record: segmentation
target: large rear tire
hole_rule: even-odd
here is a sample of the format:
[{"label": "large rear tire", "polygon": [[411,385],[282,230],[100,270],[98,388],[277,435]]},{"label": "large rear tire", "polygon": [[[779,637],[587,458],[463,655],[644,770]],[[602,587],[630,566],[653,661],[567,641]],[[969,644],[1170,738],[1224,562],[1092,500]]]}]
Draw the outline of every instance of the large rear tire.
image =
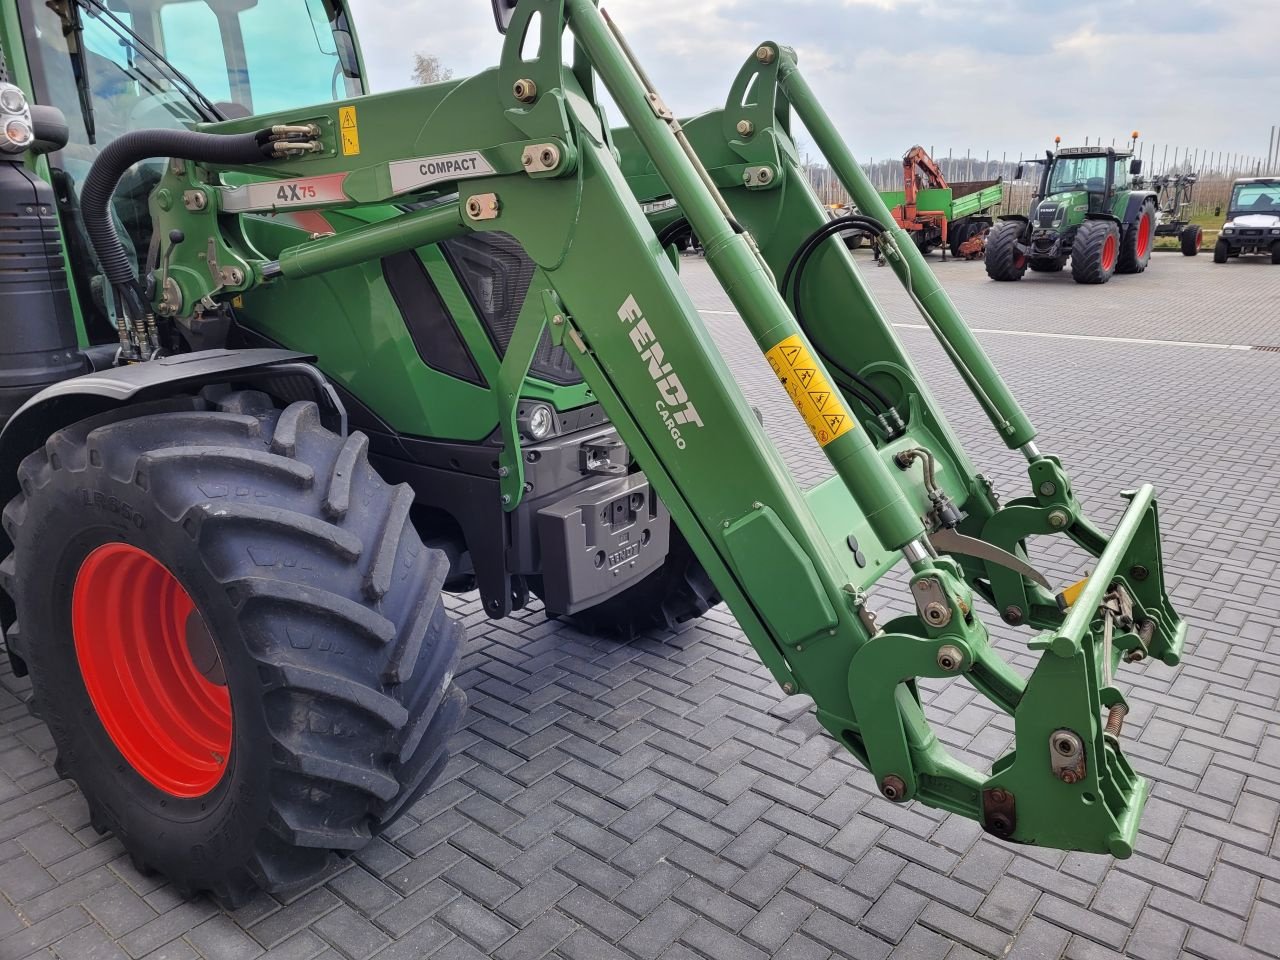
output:
[{"label": "large rear tire", "polygon": [[1149,199],[1142,206],[1133,223],[1123,230],[1118,259],[1115,272],[1125,274],[1143,273],[1149,264],[1155,240],[1156,208],[1154,201]]},{"label": "large rear tire", "polygon": [[702,616],[722,599],[683,536],[673,523],[668,554],[662,567],[617,595],[597,605],[563,619],[587,633],[630,640],[650,630],[673,631]]},{"label": "large rear tire", "polygon": [[1077,230],[1072,247],[1071,258],[1072,277],[1079,284],[1102,284],[1108,282],[1116,271],[1120,241],[1119,227],[1111,220],[1086,220]]},{"label": "large rear tire", "polygon": [[1027,257],[1017,247],[1023,231],[1023,224],[1018,221],[1001,221],[992,228],[988,235],[985,257],[986,272],[991,279],[998,281],[1016,281],[1022,278],[1027,268]]},{"label": "large rear tire", "polygon": [[463,634],[440,600],[448,560],[423,546],[409,522],[412,491],[384,483],[368,463],[363,434],[341,438],[322,427],[315,404],[297,402],[280,411],[260,392],[227,394],[218,404],[192,396],[113,411],[60,430],[18,468],[22,492],[5,508],[2,521],[15,550],[0,566],[0,580],[17,604],[16,644],[31,673],[33,710],[47,722],[57,751],[56,770],[80,785],[95,830],[113,831],[140,868],[160,871],[184,894],[205,891],[236,905],[258,887],[286,895],[317,882],[338,856],[360,848],[436,780],[447,759],[446,745],[466,705],[452,678]]}]

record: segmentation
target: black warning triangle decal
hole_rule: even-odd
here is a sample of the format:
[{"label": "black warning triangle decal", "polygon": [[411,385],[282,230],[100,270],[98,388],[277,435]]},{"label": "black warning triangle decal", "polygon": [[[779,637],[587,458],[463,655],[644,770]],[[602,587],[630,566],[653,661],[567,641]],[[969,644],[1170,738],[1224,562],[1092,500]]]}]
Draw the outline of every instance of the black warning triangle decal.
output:
[{"label": "black warning triangle decal", "polygon": [[823,410],[830,397],[830,393],[826,391],[812,391],[808,394],[819,411]]},{"label": "black warning triangle decal", "polygon": [[800,380],[803,386],[807,388],[813,380],[816,375],[816,371],[811,368],[805,368],[801,369],[796,369],[796,373]]},{"label": "black warning triangle decal", "polygon": [[833,433],[838,432],[841,428],[845,418],[843,415],[829,415],[825,417],[827,424]]},{"label": "black warning triangle decal", "polygon": [[794,363],[802,348],[798,346],[793,346],[789,347],[783,347],[782,352],[787,362],[794,365]]}]

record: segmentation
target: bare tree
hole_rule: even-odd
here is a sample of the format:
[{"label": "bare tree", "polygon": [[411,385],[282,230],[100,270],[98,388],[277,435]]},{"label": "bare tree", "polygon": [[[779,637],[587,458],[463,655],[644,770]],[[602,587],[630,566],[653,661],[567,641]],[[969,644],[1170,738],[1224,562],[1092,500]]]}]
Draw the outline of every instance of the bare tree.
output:
[{"label": "bare tree", "polygon": [[448,80],[453,77],[453,71],[444,65],[438,56],[425,54],[418,52],[414,54],[414,64],[412,72],[412,80],[419,85],[425,85]]}]

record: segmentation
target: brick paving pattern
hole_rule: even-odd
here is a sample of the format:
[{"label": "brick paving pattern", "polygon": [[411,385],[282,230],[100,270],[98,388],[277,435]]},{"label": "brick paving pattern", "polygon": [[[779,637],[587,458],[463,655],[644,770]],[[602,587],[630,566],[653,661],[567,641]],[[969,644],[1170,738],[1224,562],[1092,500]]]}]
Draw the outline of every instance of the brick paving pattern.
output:
[{"label": "brick paving pattern", "polygon": [[[1280,942],[1280,735],[1279,594],[1270,584],[1280,559],[1276,472],[1280,433],[1280,354],[988,333],[980,337],[1041,429],[1041,447],[1063,456],[1093,517],[1106,526],[1120,514],[1118,491],[1146,479],[1159,485],[1171,594],[1192,627],[1185,664],[1175,672],[1156,664],[1122,671],[1133,708],[1124,731],[1129,758],[1156,783],[1131,860],[1015,848],[988,838],[968,820],[879,798],[868,775],[819,730],[803,698],[783,698],[723,607],[683,633],[625,644],[586,637],[535,612],[492,623],[469,596],[454,602],[471,631],[461,672],[472,706],[443,783],[337,875],[288,904],[263,895],[230,915],[203,898],[185,902],[158,878],[137,874],[116,840],[94,833],[76,788],[53,773],[50,737],[25,709],[26,683],[0,672],[0,960],[312,960],[526,958],[669,960],[1014,958],[1264,960]],[[974,327],[1041,333],[1280,345],[1280,269],[1159,254],[1150,274],[1085,289],[1061,275],[996,286],[975,263],[936,266]],[[828,474],[802,427],[699,259],[684,261],[688,286],[741,383],[804,485]],[[925,332],[904,326],[902,335],[974,458],[1005,492],[1025,485],[1018,460],[1001,447]],[[950,749],[983,769],[1010,744],[1012,725],[962,682],[924,684],[928,713]],[[1081,557],[1052,543],[1034,555],[1054,583],[1070,582],[1085,569]],[[863,271],[895,322],[917,323],[886,269]],[[1006,657],[1026,668],[1025,638],[986,616]],[[903,601],[897,578],[877,588],[877,604],[887,612]]]}]

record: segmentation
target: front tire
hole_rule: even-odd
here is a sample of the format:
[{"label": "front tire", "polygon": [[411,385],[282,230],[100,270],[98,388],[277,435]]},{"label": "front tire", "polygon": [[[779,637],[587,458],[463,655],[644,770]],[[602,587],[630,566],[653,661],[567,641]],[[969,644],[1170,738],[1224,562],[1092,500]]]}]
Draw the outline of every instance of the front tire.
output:
[{"label": "front tire", "polygon": [[1280,265],[1280,241],[1273,243],[1271,249],[1271,261],[1272,265]]},{"label": "front tire", "polygon": [[1219,239],[1215,244],[1213,256],[1213,262],[1216,264],[1225,264],[1228,260],[1231,254],[1230,244],[1225,239]]},{"label": "front tire", "polygon": [[98,832],[113,831],[140,868],[161,871],[184,895],[207,890],[226,904],[240,903],[257,887],[286,895],[315,883],[339,856],[360,848],[438,778],[466,699],[451,679],[464,634],[442,605],[440,590],[448,569],[443,554],[424,548],[409,522],[410,489],[386,485],[368,464],[363,434],[339,437],[325,429],[312,402],[276,409],[263,393],[240,392],[213,403],[191,396],[112,411],[60,430],[18,468],[22,492],[4,509],[3,522],[15,550],[0,566],[0,580],[16,602],[16,644],[31,673],[33,710],[46,720],[57,751],[56,770],[79,784]]},{"label": "front tire", "polygon": [[1071,259],[1072,277],[1079,284],[1102,284],[1108,282],[1116,271],[1120,241],[1119,227],[1111,220],[1086,220],[1078,229],[1072,246]]},{"label": "front tire", "polygon": [[1022,278],[1027,268],[1027,258],[1017,246],[1023,231],[1023,224],[1017,221],[1002,221],[994,226],[988,235],[985,259],[986,272],[993,281],[1016,281]]}]

